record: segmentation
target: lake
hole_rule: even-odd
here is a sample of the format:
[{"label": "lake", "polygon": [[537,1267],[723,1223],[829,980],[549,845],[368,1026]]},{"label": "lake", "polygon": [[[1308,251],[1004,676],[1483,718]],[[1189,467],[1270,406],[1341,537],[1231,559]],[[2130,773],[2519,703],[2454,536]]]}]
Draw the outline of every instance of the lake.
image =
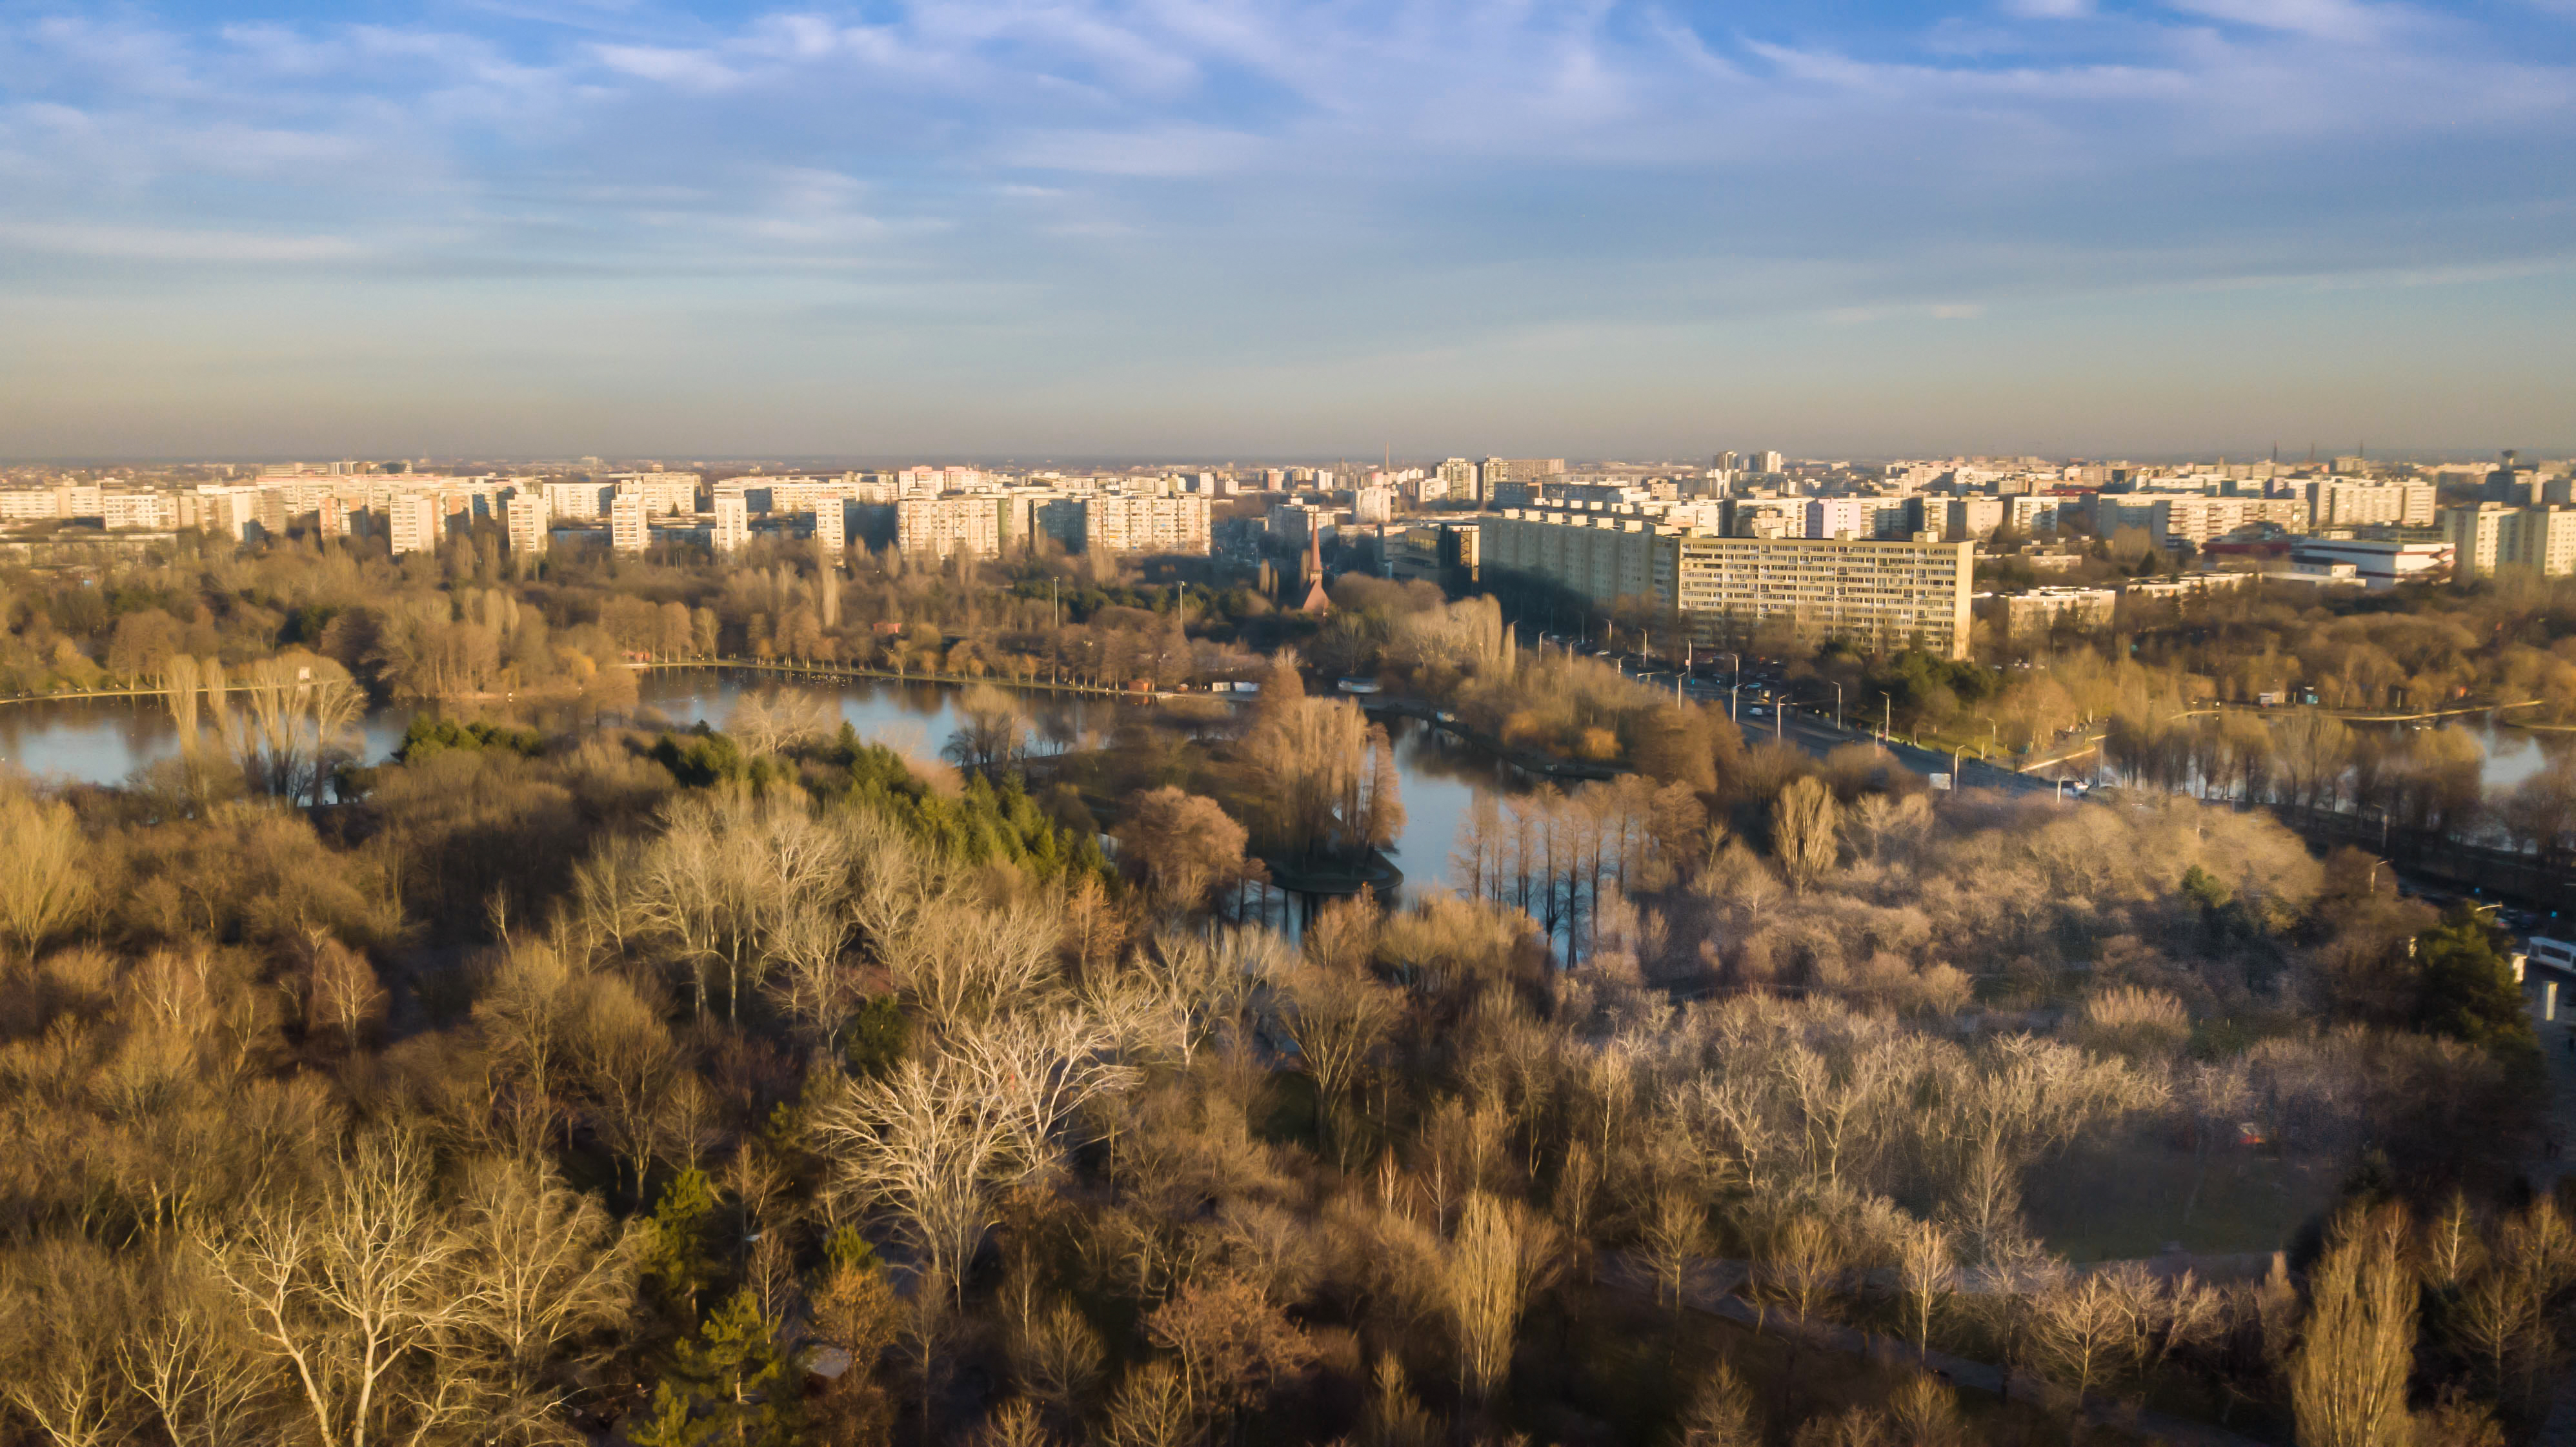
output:
[{"label": "lake", "polygon": [[[67,700],[0,704],[0,763],[56,781],[112,784],[179,751],[175,726],[159,701]],[[1459,826],[1480,790],[1518,791],[1510,767],[1424,723],[1393,716],[1386,720],[1394,743],[1406,824],[1390,852],[1414,892],[1446,887]],[[956,685],[885,680],[815,680],[793,685],[812,693],[837,694],[840,712],[862,736],[917,757],[934,758],[956,727]],[[774,677],[707,669],[655,669],[639,677],[639,725],[685,727],[702,721],[721,728],[746,690],[770,687]],[[1151,706],[1101,696],[1025,694],[1039,740],[1068,744],[1108,731],[1120,711]],[[374,710],[362,722],[367,763],[382,762],[396,748],[418,709],[404,706]]]}]

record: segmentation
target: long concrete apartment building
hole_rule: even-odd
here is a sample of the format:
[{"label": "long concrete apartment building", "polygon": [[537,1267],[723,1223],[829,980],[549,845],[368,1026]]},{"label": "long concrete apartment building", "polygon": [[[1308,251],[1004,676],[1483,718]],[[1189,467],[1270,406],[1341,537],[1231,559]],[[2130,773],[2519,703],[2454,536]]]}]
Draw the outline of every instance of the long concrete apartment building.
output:
[{"label": "long concrete apartment building", "polygon": [[1696,640],[1710,645],[1740,644],[1765,625],[1785,621],[1807,638],[1848,637],[1891,646],[1915,645],[1947,658],[1968,656],[1974,543],[1960,541],[1732,537],[1664,525],[1647,516],[1514,509],[1479,519],[1485,567],[1548,580],[1599,605],[1636,597],[1679,616]]}]

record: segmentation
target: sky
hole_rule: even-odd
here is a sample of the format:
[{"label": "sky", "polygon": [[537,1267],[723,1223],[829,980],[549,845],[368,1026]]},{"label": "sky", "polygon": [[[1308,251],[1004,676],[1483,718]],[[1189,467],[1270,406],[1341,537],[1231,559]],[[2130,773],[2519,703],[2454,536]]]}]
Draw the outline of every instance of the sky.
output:
[{"label": "sky", "polygon": [[968,458],[1538,455],[1667,459],[1770,447],[1811,457],[2013,452],[2094,456],[2576,449],[2576,0],[1980,0],[1949,6],[1814,0],[1639,4],[1621,0],[877,0],[848,6],[521,0],[418,4],[0,0],[0,457],[576,456]]}]

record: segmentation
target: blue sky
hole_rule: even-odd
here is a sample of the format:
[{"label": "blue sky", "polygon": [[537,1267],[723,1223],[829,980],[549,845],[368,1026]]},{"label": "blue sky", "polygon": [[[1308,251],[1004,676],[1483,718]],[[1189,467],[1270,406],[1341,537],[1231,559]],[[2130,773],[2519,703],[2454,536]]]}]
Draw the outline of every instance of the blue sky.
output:
[{"label": "blue sky", "polygon": [[0,456],[362,453],[977,456],[1544,453],[1667,457],[1767,445],[1816,454],[2027,450],[2103,454],[2576,447],[2576,1],[1996,0],[1965,4],[1142,0],[685,6],[638,0],[500,0],[471,4],[0,4]]}]

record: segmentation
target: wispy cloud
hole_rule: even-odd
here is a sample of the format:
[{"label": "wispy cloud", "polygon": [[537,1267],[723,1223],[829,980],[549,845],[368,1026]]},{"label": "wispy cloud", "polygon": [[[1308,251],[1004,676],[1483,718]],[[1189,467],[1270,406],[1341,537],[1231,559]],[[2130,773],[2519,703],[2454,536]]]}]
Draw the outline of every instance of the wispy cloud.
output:
[{"label": "wispy cloud", "polygon": [[34,223],[0,221],[0,248],[40,252],[61,256],[159,262],[280,264],[346,260],[361,255],[362,247],[339,236],[176,229],[153,227]]},{"label": "wispy cloud", "polygon": [[2519,12],[2401,0],[1982,0],[1879,20],[1765,0],[1717,11],[1660,0],[1406,0],[893,0],[861,11],[797,2],[744,13],[645,0],[495,0],[396,24],[285,20],[222,0],[184,10],[0,1],[0,248],[49,257],[49,285],[84,259],[218,297],[241,268],[328,264],[421,308],[511,318],[495,289],[511,278],[655,279],[655,298],[718,315],[776,277],[908,277],[917,315],[948,307],[961,336],[1006,295],[1026,336],[1125,337],[1146,355],[1215,315],[1394,356],[1419,333],[1535,335],[1546,329],[1977,319],[1980,334],[2060,300],[2302,274],[2391,287],[2412,276],[2555,275],[2576,187],[2576,69],[2546,5]]}]

